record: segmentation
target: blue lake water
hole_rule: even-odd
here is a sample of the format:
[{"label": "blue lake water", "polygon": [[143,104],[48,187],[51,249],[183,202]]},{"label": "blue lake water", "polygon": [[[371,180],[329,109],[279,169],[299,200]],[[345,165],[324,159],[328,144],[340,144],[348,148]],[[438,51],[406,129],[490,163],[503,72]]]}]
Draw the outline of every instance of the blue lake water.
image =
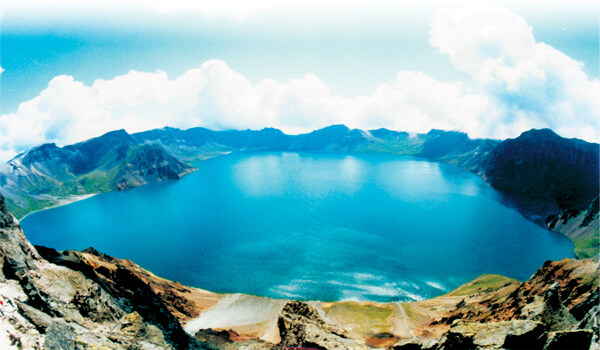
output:
[{"label": "blue lake water", "polygon": [[197,163],[198,170],[178,181],[149,185],[121,192],[106,193],[78,202],[29,215],[20,223],[31,243],[60,249],[83,249],[91,246],[110,255],[130,259],[160,276],[213,291],[246,293],[272,297],[329,300],[405,301],[432,297],[451,290],[481,274],[496,273],[526,281],[547,259],[555,260],[573,256],[573,244],[564,237],[542,229],[500,203],[500,195],[478,177],[449,165],[390,155],[354,155],[295,153],[237,153]]}]

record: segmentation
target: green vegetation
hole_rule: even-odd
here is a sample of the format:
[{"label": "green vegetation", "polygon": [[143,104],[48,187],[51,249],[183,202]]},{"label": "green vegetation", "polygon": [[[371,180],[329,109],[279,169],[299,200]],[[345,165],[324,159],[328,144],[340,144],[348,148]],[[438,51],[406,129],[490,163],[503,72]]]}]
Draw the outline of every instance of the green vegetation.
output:
[{"label": "green vegetation", "polygon": [[574,240],[575,248],[575,253],[578,258],[583,259],[592,258],[598,255],[599,253],[600,238],[599,237],[599,229],[596,229],[595,234],[589,237],[582,238]]},{"label": "green vegetation", "polygon": [[456,296],[460,296],[471,295],[479,293],[486,293],[495,291],[514,283],[518,283],[518,281],[504,276],[491,274],[487,274],[478,277],[473,281],[466,284],[453,291],[448,295]]},{"label": "green vegetation", "polygon": [[355,302],[337,302],[327,306],[322,306],[328,317],[338,320],[344,324],[349,324],[358,325],[361,331],[366,334],[370,334],[391,333],[391,325],[388,319],[393,314],[393,306],[386,306],[366,304],[362,304]]},{"label": "green vegetation", "polygon": [[383,142],[385,141],[373,142],[363,146],[359,146],[355,151],[357,152],[380,153],[389,153],[401,155],[414,156],[420,154],[423,150],[425,142],[423,138],[410,138],[406,139],[396,139],[398,140]]},{"label": "green vegetation", "polygon": [[403,303],[401,304],[400,304],[407,316],[410,320],[416,323],[424,323],[428,321],[429,320],[428,316],[424,315],[420,313],[414,309],[411,303]]},{"label": "green vegetation", "polygon": [[20,202],[21,201],[26,203],[22,204],[18,204],[13,200],[9,198],[5,198],[7,206],[13,215],[18,219],[22,218],[29,213],[35,211],[50,207],[57,203],[50,200],[46,200],[36,199],[31,197],[27,195],[23,195],[19,197]]}]

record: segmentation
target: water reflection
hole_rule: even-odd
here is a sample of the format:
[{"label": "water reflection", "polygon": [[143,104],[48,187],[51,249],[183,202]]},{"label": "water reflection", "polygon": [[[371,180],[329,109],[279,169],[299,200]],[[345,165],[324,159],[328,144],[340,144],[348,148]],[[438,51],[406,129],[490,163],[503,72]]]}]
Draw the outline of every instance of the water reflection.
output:
[{"label": "water reflection", "polygon": [[365,174],[369,165],[368,163],[353,156],[340,156],[324,160],[320,158],[316,159],[311,156],[301,156],[297,153],[280,153],[282,154],[253,155],[235,164],[232,170],[232,177],[235,184],[245,195],[255,197],[294,195],[313,198],[324,198],[336,193],[353,194],[360,190],[365,181]]}]

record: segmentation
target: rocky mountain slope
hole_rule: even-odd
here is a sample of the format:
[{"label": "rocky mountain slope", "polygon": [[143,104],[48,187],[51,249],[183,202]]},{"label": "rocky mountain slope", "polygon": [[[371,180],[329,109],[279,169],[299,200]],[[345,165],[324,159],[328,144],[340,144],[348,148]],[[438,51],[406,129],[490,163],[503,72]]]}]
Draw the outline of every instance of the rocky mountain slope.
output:
[{"label": "rocky mountain slope", "polygon": [[84,142],[60,148],[53,144],[46,144],[32,149],[16,157],[0,167],[0,190],[5,197],[11,210],[18,218],[33,210],[39,209],[57,204],[61,198],[78,195],[126,189],[152,182],[177,179],[186,174],[192,172],[194,168],[178,160],[156,145],[141,144],[123,130],[118,130]]},{"label": "rocky mountain slope", "polygon": [[144,307],[139,306],[141,300],[152,303],[145,292],[146,284],[135,285],[136,281],[120,275],[126,283],[124,287],[132,291],[117,296],[77,271],[53,264],[42,258],[26,239],[18,224],[7,210],[4,198],[0,195],[0,342],[3,348],[25,348],[68,349],[102,347],[117,349],[143,348],[149,349],[193,347],[200,343],[186,334],[172,314],[158,304],[153,305],[149,314]]},{"label": "rocky mountain slope", "polygon": [[491,185],[503,193],[519,202],[519,207],[545,216],[561,211],[570,211],[579,212],[587,208],[598,195],[599,183],[599,146],[576,139],[568,139],[562,138],[548,129],[526,131],[517,138],[504,141],[496,146],[485,164],[487,178]]},{"label": "rocky mountain slope", "polygon": [[529,218],[538,223],[546,224],[548,228],[565,235],[575,242],[577,256],[584,258],[598,255],[599,231],[598,217],[599,169],[599,145],[575,139],[564,139],[548,129],[529,131],[514,139],[506,140],[498,144],[484,161],[482,166],[485,170],[485,177],[490,184],[504,195],[515,206]]},{"label": "rocky mountain slope", "polygon": [[124,189],[152,182],[175,179],[194,170],[188,163],[237,151],[299,151],[388,153],[413,156],[449,163],[479,175],[504,195],[506,203],[513,206],[534,222],[564,234],[575,242],[577,255],[583,258],[598,255],[598,206],[592,204],[599,192],[599,145],[575,139],[565,139],[548,130],[531,130],[516,138],[502,141],[488,140],[472,140],[465,133],[433,130],[426,134],[411,134],[382,129],[368,131],[348,128],[343,125],[335,125],[301,135],[286,135],[278,129],[213,131],[203,128],[180,129],[164,128],[129,135],[122,129],[85,142],[60,148],[52,144],[42,145],[22,154],[0,167],[0,192],[5,195],[10,209],[19,217],[31,211],[54,205],[70,196]]}]

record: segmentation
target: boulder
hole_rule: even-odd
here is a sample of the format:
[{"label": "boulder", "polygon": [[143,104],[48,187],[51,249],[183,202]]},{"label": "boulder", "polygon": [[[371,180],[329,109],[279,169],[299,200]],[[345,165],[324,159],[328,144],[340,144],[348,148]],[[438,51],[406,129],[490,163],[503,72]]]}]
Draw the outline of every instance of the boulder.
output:
[{"label": "boulder", "polygon": [[549,333],[548,340],[543,350],[588,350],[590,348],[594,334],[592,330],[575,330],[571,331],[562,331]]},{"label": "boulder", "polygon": [[430,339],[432,338],[427,339],[415,337],[407,339],[401,340],[393,346],[393,350],[429,350],[434,349],[438,344],[439,339]]},{"label": "boulder", "polygon": [[438,350],[459,349],[525,349],[529,350],[542,349],[546,339],[545,326],[539,322],[528,320],[518,320],[481,323],[459,321],[454,322],[449,331],[444,335],[437,348]]},{"label": "boulder", "polygon": [[72,326],[68,325],[65,321],[61,320],[57,320],[48,327],[46,331],[46,335],[44,345],[44,349],[51,350],[70,350],[75,348],[75,331]]},{"label": "boulder", "polygon": [[22,302],[16,301],[17,309],[20,315],[21,315],[26,319],[33,324],[40,333],[44,333],[48,327],[52,324],[53,320],[51,316],[41,311]]},{"label": "boulder", "polygon": [[505,338],[503,346],[505,349],[516,350],[526,350],[541,349],[545,343],[547,338],[545,326],[540,322],[525,320],[516,320],[511,322],[511,326]]},{"label": "boulder", "polygon": [[546,325],[550,331],[556,331],[565,330],[577,323],[575,318],[564,305],[560,296],[559,284],[555,281],[546,291],[543,301],[543,310],[539,317],[542,323]]},{"label": "boulder", "polygon": [[322,350],[341,349],[368,349],[365,345],[355,340],[349,338],[346,332],[329,324],[322,318],[314,307],[306,303],[293,301],[286,304],[280,314],[278,320],[278,324],[281,341],[280,346],[283,348],[299,347]]}]

